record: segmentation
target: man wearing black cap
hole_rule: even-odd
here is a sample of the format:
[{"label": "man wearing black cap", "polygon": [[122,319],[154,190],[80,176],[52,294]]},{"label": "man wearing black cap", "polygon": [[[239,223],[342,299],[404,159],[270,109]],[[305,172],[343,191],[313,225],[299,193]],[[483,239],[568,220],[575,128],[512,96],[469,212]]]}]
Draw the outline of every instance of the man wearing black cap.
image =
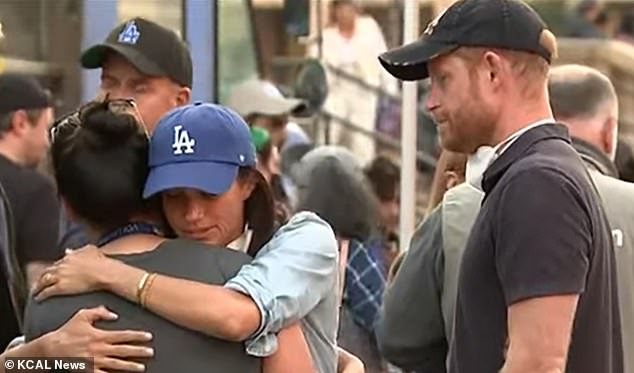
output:
[{"label": "man wearing black cap", "polygon": [[450,347],[449,372],[490,373],[537,372],[622,373],[623,365],[618,303],[610,229],[589,175],[571,144],[566,127],[554,123],[550,107],[547,86],[549,63],[556,54],[556,40],[540,18],[530,7],[518,0],[459,0],[427,27],[420,40],[382,55],[380,61],[390,73],[403,80],[431,79],[431,89],[425,104],[437,122],[443,146],[449,150],[472,154],[481,146],[494,146],[489,166],[481,179],[485,197],[463,255],[455,313],[454,336]]},{"label": "man wearing black cap", "polygon": [[160,118],[171,109],[188,103],[191,97],[192,77],[192,61],[187,45],[176,33],[156,23],[137,17],[123,23],[113,29],[104,42],[88,49],[81,55],[81,63],[84,68],[91,69],[102,68],[100,96],[108,94],[110,98],[134,98],[145,124],[151,132]]},{"label": "man wearing black cap", "polygon": [[[13,231],[8,233],[14,243],[11,247],[1,247],[5,254],[14,251],[19,269],[14,268],[21,282],[25,279],[32,284],[47,265],[64,255],[57,249],[59,204],[53,187],[44,176],[38,173],[34,169],[45,155],[49,144],[49,127],[53,118],[52,104],[49,97],[36,81],[19,75],[0,75],[0,181],[6,193],[10,216],[5,216],[5,220],[11,219],[0,223],[13,227]],[[20,333],[11,301],[6,290],[7,280],[4,267],[0,274],[0,314],[4,318],[0,342],[0,346],[5,346]],[[2,255],[0,261],[10,266],[9,256]]]},{"label": "man wearing black cap", "polygon": [[[189,49],[176,33],[154,22],[138,17],[124,22],[115,27],[102,43],[93,46],[84,51],[81,57],[81,63],[84,68],[91,69],[102,68],[101,84],[98,97],[134,99],[145,126],[151,133],[160,118],[173,108],[190,103],[192,80],[192,63]],[[86,234],[81,226],[68,220],[63,214],[60,238],[60,246],[74,248],[83,246],[89,242]]]},{"label": "man wearing black cap", "polygon": [[[152,21],[138,17],[126,21],[115,27],[102,43],[93,46],[84,51],[81,57],[81,66],[87,69],[101,68],[101,85],[98,93],[99,97],[134,99],[143,121],[149,132],[152,132],[161,117],[173,108],[189,103],[193,78],[191,55],[185,42],[174,32]],[[70,221],[63,214],[60,238],[60,247],[80,247],[89,242],[82,227]]]}]

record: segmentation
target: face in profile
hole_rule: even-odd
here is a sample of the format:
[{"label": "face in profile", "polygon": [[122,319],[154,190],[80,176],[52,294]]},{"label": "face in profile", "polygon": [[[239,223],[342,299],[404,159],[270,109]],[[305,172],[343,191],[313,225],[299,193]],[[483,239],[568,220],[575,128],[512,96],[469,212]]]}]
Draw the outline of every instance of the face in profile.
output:
[{"label": "face in profile", "polygon": [[50,144],[49,137],[50,127],[53,122],[54,115],[52,108],[43,109],[39,116],[33,122],[25,118],[29,123],[25,126],[26,132],[24,135],[26,153],[24,155],[26,166],[31,167],[36,167],[45,156]]},{"label": "face in profile", "polygon": [[426,105],[437,125],[442,147],[453,152],[469,154],[474,153],[481,145],[486,145],[492,133],[493,119],[490,100],[487,100],[482,74],[478,69],[477,62],[471,63],[453,53],[433,59],[428,63],[431,85],[426,101]]}]

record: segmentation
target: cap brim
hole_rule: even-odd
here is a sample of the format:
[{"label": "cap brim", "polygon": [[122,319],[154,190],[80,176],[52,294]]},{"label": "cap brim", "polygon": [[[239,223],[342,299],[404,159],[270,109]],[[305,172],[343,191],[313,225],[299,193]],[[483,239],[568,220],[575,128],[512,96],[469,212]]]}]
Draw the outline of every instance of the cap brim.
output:
[{"label": "cap brim", "polygon": [[80,60],[82,67],[89,69],[101,68],[108,52],[115,52],[119,54],[144,74],[151,76],[162,76],[166,74],[154,63],[141,54],[135,49],[128,46],[119,44],[104,43],[93,46],[82,53]]},{"label": "cap brim", "polygon": [[294,98],[272,98],[266,101],[261,103],[261,107],[256,114],[272,116],[282,115],[287,114],[294,114],[300,112],[306,108],[306,104],[303,100]]},{"label": "cap brim", "polygon": [[184,188],[189,188],[198,190],[213,195],[220,195],[226,192],[237,178],[239,166],[234,164],[213,162],[182,162],[178,163],[167,164],[151,168],[144,189],[143,196],[144,200],[157,194],[171,189]]},{"label": "cap brim", "polygon": [[409,81],[421,80],[427,78],[429,75],[427,67],[427,63],[434,58],[452,51],[460,47],[455,44],[436,41],[425,39],[421,39],[417,41],[389,51],[379,56],[380,63],[389,73],[400,80]]}]

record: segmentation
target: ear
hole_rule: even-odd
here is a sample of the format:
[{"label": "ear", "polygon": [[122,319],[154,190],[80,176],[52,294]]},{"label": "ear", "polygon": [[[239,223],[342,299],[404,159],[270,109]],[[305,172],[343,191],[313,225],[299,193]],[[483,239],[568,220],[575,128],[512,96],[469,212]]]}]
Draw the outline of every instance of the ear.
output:
[{"label": "ear", "polygon": [[605,152],[609,155],[612,160],[614,160],[616,153],[618,142],[618,120],[613,117],[609,117],[605,122],[603,126],[601,135],[603,148]]},{"label": "ear", "polygon": [[27,129],[32,125],[29,122],[28,117],[26,111],[22,110],[17,110],[13,115],[11,119],[11,124],[8,130],[10,132],[14,132],[19,135],[24,134]]},{"label": "ear", "polygon": [[454,171],[445,171],[446,190],[448,190],[460,184],[461,183],[459,175]]},{"label": "ear", "polygon": [[504,61],[500,55],[492,51],[486,51],[483,56],[483,64],[485,69],[487,81],[495,86],[499,86],[501,77],[505,66]]},{"label": "ear", "polygon": [[179,106],[183,106],[189,103],[191,99],[191,89],[187,87],[180,87],[176,97],[176,105]]}]

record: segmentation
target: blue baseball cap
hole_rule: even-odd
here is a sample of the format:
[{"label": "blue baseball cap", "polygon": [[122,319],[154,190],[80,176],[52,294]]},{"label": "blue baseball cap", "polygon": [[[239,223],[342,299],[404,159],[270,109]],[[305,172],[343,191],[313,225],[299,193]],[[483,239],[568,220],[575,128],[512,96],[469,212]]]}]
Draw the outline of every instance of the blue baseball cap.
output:
[{"label": "blue baseball cap", "polygon": [[256,153],[247,124],[237,113],[223,106],[199,102],[171,110],[160,120],[150,140],[149,155],[149,173],[142,197],[148,198],[158,193],[175,188],[191,188],[215,195],[220,195],[227,191],[236,179],[240,167],[255,168],[256,162]]}]

